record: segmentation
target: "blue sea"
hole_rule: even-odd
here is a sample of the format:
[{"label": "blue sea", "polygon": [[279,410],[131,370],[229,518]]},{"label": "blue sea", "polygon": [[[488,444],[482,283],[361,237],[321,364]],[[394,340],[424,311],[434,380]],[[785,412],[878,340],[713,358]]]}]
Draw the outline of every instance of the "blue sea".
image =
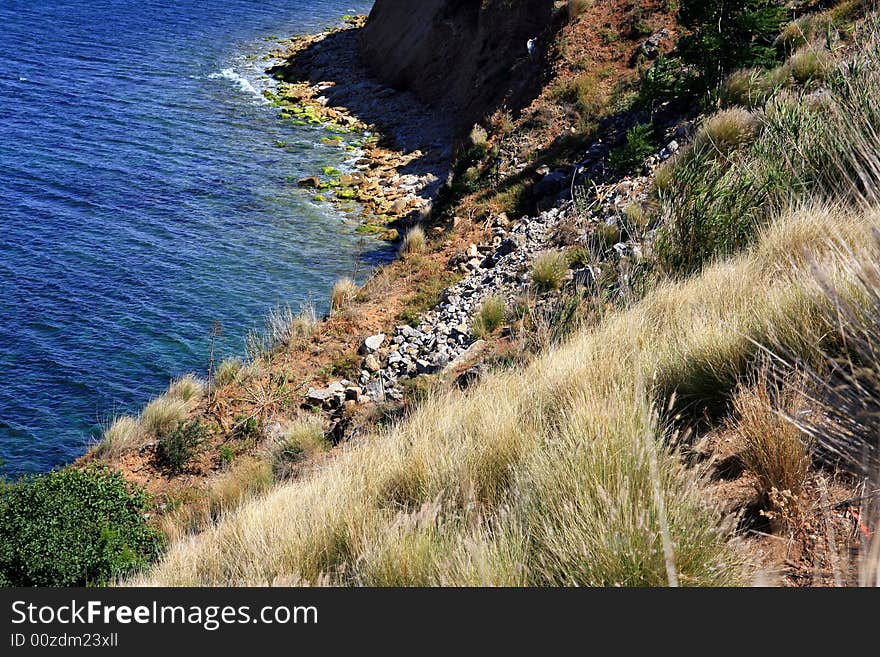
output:
[{"label": "blue sea", "polygon": [[345,151],[321,144],[324,128],[295,126],[262,98],[261,91],[273,84],[263,72],[278,39],[336,24],[342,15],[368,11],[372,2],[349,0],[0,0],[0,454],[7,476],[48,470],[79,457],[112,415],[136,411],[179,374],[207,369],[209,335],[214,321],[223,325],[222,351],[228,355],[243,353],[243,337],[274,305],[314,300],[319,312],[335,278],[363,270],[385,254],[381,245],[364,241],[338,210],[313,202],[295,181],[326,166],[345,167]]}]

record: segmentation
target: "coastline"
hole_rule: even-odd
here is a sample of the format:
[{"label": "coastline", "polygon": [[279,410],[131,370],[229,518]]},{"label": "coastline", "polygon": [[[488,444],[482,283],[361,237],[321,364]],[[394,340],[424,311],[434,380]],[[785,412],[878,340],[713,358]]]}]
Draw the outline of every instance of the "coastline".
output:
[{"label": "coastline", "polygon": [[[511,219],[502,211],[487,219],[473,216],[431,217],[432,203],[449,173],[453,130],[410,94],[391,90],[370,78],[353,51],[341,58],[339,49],[350,44],[361,19],[344,27],[295,37],[271,56],[285,61],[269,70],[282,79],[277,93],[266,96],[281,109],[282,119],[325,125],[335,137],[367,132],[374,136],[360,145],[355,172],[323,171],[298,181],[322,201],[344,206],[355,201],[361,208],[362,229],[394,242],[416,224],[425,229],[427,246],[377,269],[341,306],[302,335],[295,335],[242,367],[240,377],[206,395],[203,390],[181,419],[204,422],[209,436],[186,471],[169,477],[158,462],[155,436],[113,457],[101,457],[101,444],[77,463],[103,460],[155,496],[160,513],[190,506],[213,518],[216,491],[241,478],[249,496],[271,484],[271,473],[264,472],[267,448],[301,421],[318,422],[331,447],[350,443],[369,433],[382,418],[400,416],[426,390],[450,385],[467,386],[483,374],[485,359],[511,357],[508,337],[491,344],[475,335],[473,319],[485,299],[501,296],[512,309],[529,284],[532,259],[554,246],[559,228],[576,219],[572,202],[561,199],[536,216]],[[644,199],[647,178],[604,188],[601,195],[613,199],[604,210],[613,211]],[[303,476],[333,456],[333,449],[299,462],[294,476]],[[532,298],[535,313],[554,313],[555,289]],[[585,264],[582,271],[568,271],[567,278],[593,284],[600,270]],[[256,430],[242,440],[240,428],[251,419]],[[348,108],[347,102],[365,108],[365,117]],[[219,455],[230,448],[236,453],[230,460]],[[346,149],[352,146],[340,137],[338,147]],[[591,221],[599,226],[600,205]],[[343,39],[323,49],[330,38]]]},{"label": "coastline", "polygon": [[[351,201],[358,203],[362,232],[376,233],[390,242],[398,239],[407,228],[426,219],[451,166],[454,130],[443,113],[427,107],[409,93],[390,89],[373,79],[360,61],[353,36],[365,24],[366,16],[348,17],[345,24],[316,34],[294,36],[269,55],[282,62],[266,71],[278,80],[277,93],[266,93],[268,100],[280,108],[282,120],[323,125],[334,135],[321,141],[345,149],[355,156],[352,171],[325,170],[297,181],[299,186],[311,190],[317,200],[344,207]],[[353,145],[346,141],[346,134],[361,133],[365,136]]]},{"label": "coastline", "polygon": [[[106,448],[114,426],[109,427],[104,439],[71,465],[77,467],[96,462],[106,464],[153,496],[158,516],[190,505],[201,506],[213,485],[237,472],[244,472],[258,490],[264,483],[262,464],[266,445],[304,415],[318,414],[325,433],[336,444],[352,438],[374,422],[375,405],[362,388],[347,403],[319,410],[307,400],[309,390],[320,389],[341,378],[357,391],[360,387],[345,378],[357,379],[364,337],[385,332],[404,321],[402,315],[417,316],[434,306],[442,290],[459,277],[448,269],[447,262],[471,243],[469,229],[426,252],[397,260],[375,270],[344,308],[321,319],[305,341],[275,349],[252,362],[244,362],[241,375],[208,398],[202,381],[186,376],[183,381],[196,380],[199,388],[194,398],[185,400],[181,421],[199,420],[208,428],[206,441],[185,471],[169,477],[157,460],[158,439],[140,426],[143,415],[153,405],[178,402],[174,384],[133,419],[139,426],[133,445],[120,450]],[[358,56],[338,59],[337,80],[312,82],[302,75],[302,56],[327,38],[357,28],[365,17],[317,34],[295,36],[268,57],[284,61],[266,72],[282,79],[276,93],[264,92],[264,96],[282,111],[279,119],[325,126],[329,134],[324,143],[350,152],[354,171],[323,170],[296,183],[312,192],[316,202],[330,203],[344,211],[356,206],[360,224],[357,230],[391,242],[400,239],[407,229],[427,219],[449,167],[452,150],[452,130],[447,124],[436,130],[438,117],[408,93],[396,92],[365,76],[364,68],[352,65]],[[288,419],[271,418],[258,400],[281,376],[284,400],[273,399],[274,408],[285,407]],[[356,103],[379,100],[384,112],[369,114],[369,123],[340,103],[340,93]],[[237,434],[242,418],[256,415],[265,437],[242,440]],[[236,451],[233,460],[218,455],[230,444]],[[420,150],[423,133],[430,137],[428,146]],[[354,135],[354,150],[348,137]]]}]

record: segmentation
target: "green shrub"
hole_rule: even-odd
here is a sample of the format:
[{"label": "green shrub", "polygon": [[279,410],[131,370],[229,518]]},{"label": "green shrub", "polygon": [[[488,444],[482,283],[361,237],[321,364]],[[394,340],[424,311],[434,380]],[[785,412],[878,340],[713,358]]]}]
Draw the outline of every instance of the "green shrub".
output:
[{"label": "green shrub", "polygon": [[260,433],[260,425],[256,417],[250,416],[241,416],[236,418],[236,423],[233,428],[232,433],[232,437],[237,440],[244,441],[250,440],[255,442],[259,439]]},{"label": "green shrub", "polygon": [[206,438],[206,428],[196,419],[188,423],[181,420],[175,429],[160,437],[158,444],[157,456],[163,467],[173,474],[178,474],[184,470]]},{"label": "green shrub", "polygon": [[638,124],[627,131],[625,144],[611,152],[609,164],[612,168],[623,173],[631,173],[637,171],[644,163],[647,157],[653,153],[656,148],[653,142],[654,128],[649,124]]},{"label": "green shrub", "polygon": [[147,565],[159,555],[164,541],[159,532],[147,526],[144,516],[147,509],[146,493],[126,482],[121,475],[103,467],[91,466],[85,469],[70,468],[8,484],[0,484],[0,585],[23,586],[83,586],[109,583]]},{"label": "green shrub", "polygon": [[693,95],[695,76],[691,67],[687,67],[680,58],[660,56],[643,75],[639,92],[639,104],[648,109],[652,109],[657,106],[670,101],[687,99]]},{"label": "green shrub", "polygon": [[754,66],[768,66],[776,61],[777,53],[774,45],[787,16],[786,8],[780,0],[729,0],[723,3],[712,0],[681,0],[679,22],[691,32],[681,39],[680,48],[684,60],[699,70],[704,88],[711,89],[721,82],[727,74],[739,68]]}]

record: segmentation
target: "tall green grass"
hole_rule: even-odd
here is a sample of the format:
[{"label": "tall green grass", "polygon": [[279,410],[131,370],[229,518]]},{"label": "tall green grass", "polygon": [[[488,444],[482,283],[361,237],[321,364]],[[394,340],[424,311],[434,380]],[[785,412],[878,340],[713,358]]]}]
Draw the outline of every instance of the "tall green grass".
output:
[{"label": "tall green grass", "polygon": [[823,70],[825,87],[776,92],[762,110],[747,116],[746,110],[738,110],[740,124],[753,123],[753,129],[727,129],[738,138],[721,140],[712,137],[722,116],[730,119],[730,112],[709,118],[700,129],[693,147],[679,157],[676,163],[662,173],[658,193],[664,226],[657,238],[657,253],[666,270],[677,275],[693,273],[713,260],[737,252],[753,241],[759,228],[799,198],[811,197],[845,204],[877,201],[880,181],[880,38],[876,24],[864,28],[857,46],[840,62]]}]

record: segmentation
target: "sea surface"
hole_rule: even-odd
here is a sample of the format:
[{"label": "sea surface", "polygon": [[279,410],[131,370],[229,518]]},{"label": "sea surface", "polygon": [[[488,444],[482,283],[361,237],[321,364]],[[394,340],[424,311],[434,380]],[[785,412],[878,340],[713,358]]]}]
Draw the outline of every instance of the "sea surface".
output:
[{"label": "sea surface", "polygon": [[320,144],[325,130],[285,122],[260,93],[273,84],[263,72],[277,39],[336,24],[342,15],[368,11],[372,2],[349,0],[0,0],[0,454],[6,476],[45,471],[77,458],[113,415],[136,411],[183,372],[206,372],[210,331],[216,321],[224,328],[219,348],[226,355],[243,353],[243,337],[274,305],[313,301],[320,313],[335,278],[363,271],[388,254],[379,243],[365,242],[337,209],[314,203],[295,181],[329,166],[344,167],[345,151]]}]

